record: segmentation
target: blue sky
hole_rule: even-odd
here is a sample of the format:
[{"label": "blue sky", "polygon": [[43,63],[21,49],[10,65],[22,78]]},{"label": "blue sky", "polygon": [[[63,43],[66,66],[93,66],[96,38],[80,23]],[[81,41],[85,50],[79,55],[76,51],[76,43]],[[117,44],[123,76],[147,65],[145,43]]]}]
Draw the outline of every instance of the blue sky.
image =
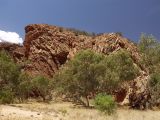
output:
[{"label": "blue sky", "polygon": [[100,33],[105,32],[121,32],[128,38],[135,41],[138,41],[139,37],[142,32],[149,34],[152,34],[160,40],[160,0],[0,0],[0,30],[6,31],[10,31],[18,33],[22,37],[24,38],[24,28],[27,24],[40,23],[45,23],[53,25],[58,25],[58,26],[75,28],[92,32]]}]

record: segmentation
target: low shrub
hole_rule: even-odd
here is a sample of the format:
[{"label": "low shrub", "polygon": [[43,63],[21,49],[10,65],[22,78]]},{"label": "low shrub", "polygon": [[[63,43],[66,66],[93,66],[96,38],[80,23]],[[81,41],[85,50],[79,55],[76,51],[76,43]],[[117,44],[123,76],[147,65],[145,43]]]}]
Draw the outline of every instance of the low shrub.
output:
[{"label": "low shrub", "polygon": [[10,90],[1,90],[0,93],[0,104],[8,104],[13,103],[14,97],[13,91],[12,93]]},{"label": "low shrub", "polygon": [[112,96],[111,95],[101,94],[103,93],[99,94],[95,97],[94,104],[95,102],[95,107],[102,112],[104,112],[106,114],[110,115],[114,113],[116,109],[116,104]]},{"label": "low shrub", "polygon": [[47,96],[51,96],[51,92],[49,80],[46,78],[42,76],[38,76],[34,78],[33,78],[31,82],[32,86],[31,84],[31,90],[33,94],[34,92],[34,97],[40,97],[44,100],[42,101],[45,101]]},{"label": "low shrub", "polygon": [[150,92],[151,98],[151,102],[153,106],[160,106],[160,73],[153,73],[155,74],[151,74],[148,84],[148,87]]}]

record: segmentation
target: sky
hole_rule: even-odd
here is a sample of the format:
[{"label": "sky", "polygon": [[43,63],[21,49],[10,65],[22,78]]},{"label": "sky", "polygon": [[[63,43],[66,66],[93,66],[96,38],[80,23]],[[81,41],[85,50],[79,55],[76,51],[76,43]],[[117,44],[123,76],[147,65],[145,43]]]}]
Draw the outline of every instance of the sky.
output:
[{"label": "sky", "polygon": [[74,28],[91,32],[100,33],[121,32],[126,37],[136,42],[138,41],[141,33],[145,33],[154,35],[160,41],[160,0],[0,0],[0,41],[8,41],[12,38],[11,42],[15,43],[19,42],[21,43],[24,38],[25,33],[24,32],[24,27],[29,24],[40,23],[46,23],[52,25],[62,26],[63,27]]}]

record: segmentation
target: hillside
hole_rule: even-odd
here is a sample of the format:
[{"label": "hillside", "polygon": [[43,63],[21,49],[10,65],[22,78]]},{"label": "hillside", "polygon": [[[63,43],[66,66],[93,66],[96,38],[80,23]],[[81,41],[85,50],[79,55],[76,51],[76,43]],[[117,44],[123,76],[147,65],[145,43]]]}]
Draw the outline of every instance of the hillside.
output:
[{"label": "hillside", "polygon": [[[7,43],[0,43],[0,50],[4,49],[8,51],[16,62],[23,65],[22,69],[28,73],[33,76],[39,75],[43,75],[48,77],[52,77],[59,69],[64,64],[69,60],[72,59],[77,52],[83,49],[89,49],[102,54],[107,55],[111,53],[119,51],[120,49],[124,49],[128,51],[131,55],[135,65],[140,69],[140,75],[136,79],[130,82],[125,84],[123,89],[117,91],[116,97],[117,101],[123,104],[127,104],[129,95],[133,91],[137,91],[133,97],[140,96],[146,96],[146,86],[148,74],[146,69],[140,63],[141,54],[138,51],[137,46],[126,38],[119,34],[115,33],[106,33],[99,35],[86,35],[86,33],[65,28],[43,24],[32,24],[25,27],[25,38],[23,46]],[[140,98],[135,98],[138,99]]]}]

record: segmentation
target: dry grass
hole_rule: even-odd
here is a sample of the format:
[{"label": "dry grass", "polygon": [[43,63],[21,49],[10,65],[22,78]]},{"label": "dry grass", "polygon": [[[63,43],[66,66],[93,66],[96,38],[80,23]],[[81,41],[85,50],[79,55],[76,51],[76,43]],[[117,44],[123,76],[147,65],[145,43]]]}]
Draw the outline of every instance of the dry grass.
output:
[{"label": "dry grass", "polygon": [[27,104],[16,104],[8,106],[6,105],[1,105],[0,108],[0,120],[160,120],[160,111],[150,111],[152,110],[145,111],[131,110],[127,108],[119,108],[116,113],[112,116],[106,116],[94,109],[87,109],[81,106],[74,106],[73,104],[65,102],[61,103],[56,103],[52,102],[48,104],[49,103],[43,103],[31,102]]}]

